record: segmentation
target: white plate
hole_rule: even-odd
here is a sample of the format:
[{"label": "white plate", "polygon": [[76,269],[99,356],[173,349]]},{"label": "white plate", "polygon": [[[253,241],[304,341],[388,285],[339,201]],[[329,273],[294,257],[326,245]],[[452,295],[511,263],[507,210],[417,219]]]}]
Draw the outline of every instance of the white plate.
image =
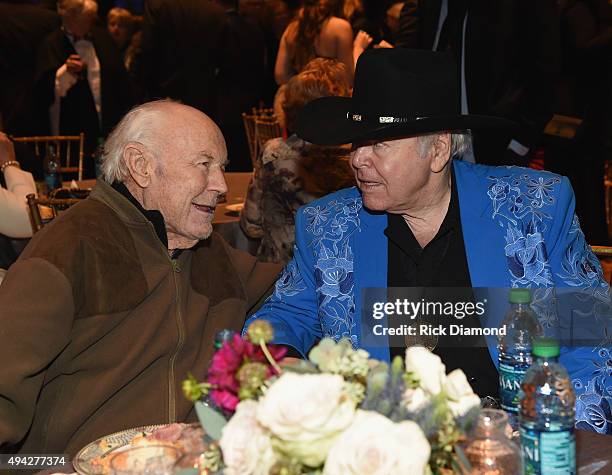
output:
[{"label": "white plate", "polygon": [[236,203],[238,204],[234,204],[226,205],[225,207],[227,211],[234,213],[240,213],[244,207],[244,203]]},{"label": "white plate", "polygon": [[82,475],[97,475],[105,473],[102,467],[92,464],[95,459],[104,459],[113,455],[118,451],[129,446],[130,442],[137,436],[142,435],[148,435],[157,429],[165,426],[168,424],[159,424],[134,428],[121,431],[102,437],[92,442],[81,449],[73,460],[72,463],[76,472]]}]

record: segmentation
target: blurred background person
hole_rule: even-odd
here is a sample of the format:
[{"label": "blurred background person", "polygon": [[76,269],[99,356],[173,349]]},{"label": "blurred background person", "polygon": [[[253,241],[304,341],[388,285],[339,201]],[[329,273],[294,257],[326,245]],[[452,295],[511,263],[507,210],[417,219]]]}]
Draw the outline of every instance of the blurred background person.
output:
[{"label": "blurred background person", "polygon": [[108,31],[95,25],[97,18],[97,3],[93,0],[59,0],[57,6],[63,26],[51,33],[40,46],[38,51],[36,80],[34,90],[38,107],[37,116],[39,133],[47,135],[77,135],[81,132],[85,132],[85,176],[94,177],[94,163],[90,158],[97,146],[99,138],[106,136],[133,102],[131,85],[120,55]]},{"label": "blurred background person", "polygon": [[40,6],[15,1],[0,1],[0,129],[12,135],[28,135],[32,130],[32,121],[34,101],[31,92],[34,84],[36,63],[36,51],[41,41],[50,33],[60,27],[60,19],[56,12]]},{"label": "blurred background person", "polygon": [[228,171],[252,171],[252,166],[249,149],[244,129],[241,113],[258,106],[265,90],[265,44],[263,35],[258,25],[247,20],[241,13],[238,0],[216,0],[219,5],[225,9],[227,27],[218,77],[219,88],[217,97],[218,103],[218,116],[217,123],[221,129],[227,144],[229,160]]},{"label": "blurred background person", "polygon": [[218,74],[222,60],[227,32],[226,11],[219,5],[209,0],[148,0],[145,4],[141,48],[142,52],[137,76],[148,100],[168,97],[201,110],[216,121],[218,117],[217,103],[218,85]]},{"label": "blurred background person", "polygon": [[262,238],[257,254],[258,260],[286,264],[292,256],[294,237],[294,216],[299,207],[317,198],[355,183],[348,159],[350,148],[335,146],[329,147],[312,145],[298,138],[294,131],[297,115],[304,105],[314,99],[327,96],[350,96],[350,86],[347,79],[346,65],[338,60],[316,58],[308,63],[302,72],[290,79],[285,88],[283,107],[288,139],[276,138],[267,142],[256,166],[254,176],[250,184],[240,222],[245,233],[252,238]]},{"label": "blurred background person", "polygon": [[564,0],[559,2],[562,54],[562,64],[561,73],[556,82],[548,86],[554,91],[553,113],[581,121],[571,137],[548,136],[545,151],[545,169],[569,176],[576,196],[576,209],[588,242],[592,244],[609,244],[605,206],[605,189],[599,177],[604,176],[605,160],[612,160],[612,52],[612,5],[605,0]]},{"label": "blurred background person", "polygon": [[289,24],[281,38],[275,68],[275,80],[280,85],[285,84],[291,77],[300,72],[309,61],[317,57],[336,59],[344,63],[347,69],[348,80],[352,85],[352,80],[355,61],[364,50],[364,46],[360,41],[354,44],[352,27],[348,21],[339,17],[341,4],[336,0],[304,0],[303,5],[296,19]]},{"label": "blurred background person", "polygon": [[352,22],[353,31],[357,34],[360,30],[365,31],[372,39],[373,44],[377,45],[384,41],[383,46],[388,46],[393,44],[394,40],[388,21],[389,17],[388,11],[391,4],[395,3],[388,0],[363,0],[363,14],[354,19]]},{"label": "blurred background person", "polygon": [[0,176],[6,185],[6,189],[0,185],[0,269],[7,269],[17,257],[9,238],[26,238],[32,236],[32,230],[29,219],[26,196],[31,193],[37,193],[34,180],[31,174],[20,169],[20,164],[16,159],[13,144],[5,134],[0,131]]},{"label": "blurred background person", "polygon": [[131,12],[125,9],[118,7],[114,7],[108,12],[107,19],[107,28],[113,40],[121,52],[123,55],[128,48],[133,32],[133,18]]},{"label": "blurred background person", "polygon": [[[341,14],[342,18],[346,19],[352,26],[363,19],[364,13],[363,0],[341,0]],[[358,30],[353,27],[354,34],[356,34]]]},{"label": "blurred background person", "polygon": [[142,29],[142,16],[133,15],[129,10],[119,7],[114,7],[108,12],[107,19],[107,28],[116,45],[120,52],[125,67],[130,77],[135,94],[139,99],[142,95],[142,89],[140,88],[135,75],[138,69],[137,61],[138,63],[141,53]]},{"label": "blurred background person", "polygon": [[265,84],[265,89],[263,98],[264,104],[271,104],[278,87],[275,80],[274,75],[275,64],[278,53],[280,42],[284,32],[290,22],[294,20],[301,5],[301,0],[268,0],[262,6],[258,23],[264,36],[266,52],[265,63],[266,67]]}]

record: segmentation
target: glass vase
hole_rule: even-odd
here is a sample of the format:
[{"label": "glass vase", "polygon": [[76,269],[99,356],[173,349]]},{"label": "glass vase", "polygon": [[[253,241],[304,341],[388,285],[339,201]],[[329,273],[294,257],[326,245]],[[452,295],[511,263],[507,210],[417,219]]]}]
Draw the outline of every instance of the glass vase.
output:
[{"label": "glass vase", "polygon": [[520,447],[507,437],[510,433],[507,414],[502,410],[486,408],[481,410],[477,424],[473,430],[468,436],[468,440],[463,444],[462,448],[472,467],[471,475],[516,475],[522,473],[522,465]]}]

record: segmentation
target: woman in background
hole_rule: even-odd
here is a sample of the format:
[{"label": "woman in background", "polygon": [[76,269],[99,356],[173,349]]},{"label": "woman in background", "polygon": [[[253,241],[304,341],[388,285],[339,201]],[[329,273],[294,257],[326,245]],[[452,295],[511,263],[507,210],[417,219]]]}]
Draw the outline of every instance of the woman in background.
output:
[{"label": "woman in background", "polygon": [[345,63],[325,58],[316,58],[307,64],[303,71],[287,83],[282,105],[288,138],[277,138],[267,142],[255,168],[254,177],[249,186],[247,197],[240,221],[242,228],[249,237],[262,239],[257,255],[259,260],[270,262],[287,263],[292,257],[294,238],[294,216],[299,207],[315,199],[339,189],[354,185],[354,180],[349,161],[350,148],[334,146],[330,147],[316,146],[303,141],[293,133],[298,114],[304,105],[314,99],[327,96],[348,96],[350,92]]},{"label": "woman in background", "polygon": [[9,267],[17,257],[16,253],[9,238],[26,238],[32,236],[32,230],[29,219],[26,196],[32,193],[37,193],[33,177],[31,174],[20,169],[20,163],[16,160],[13,144],[5,134],[0,131],[0,176],[6,184],[6,188],[0,187],[0,283],[4,274],[3,270]]},{"label": "woman in background", "polygon": [[281,39],[275,66],[275,81],[280,85],[287,83],[291,77],[300,72],[310,60],[319,57],[335,59],[345,64],[347,71],[347,80],[352,84],[354,65],[358,57],[372,41],[360,34],[353,41],[353,33],[351,25],[348,21],[340,17],[340,10],[341,4],[336,0],[304,0],[303,8],[299,12],[297,19],[291,22],[286,29]]},{"label": "woman in background", "polygon": [[32,236],[32,230],[29,219],[26,196],[32,193],[37,193],[33,177],[30,173],[21,170],[19,163],[16,159],[13,144],[5,134],[0,131],[0,171],[6,183],[6,188],[0,187],[0,234],[13,238],[24,238]]}]

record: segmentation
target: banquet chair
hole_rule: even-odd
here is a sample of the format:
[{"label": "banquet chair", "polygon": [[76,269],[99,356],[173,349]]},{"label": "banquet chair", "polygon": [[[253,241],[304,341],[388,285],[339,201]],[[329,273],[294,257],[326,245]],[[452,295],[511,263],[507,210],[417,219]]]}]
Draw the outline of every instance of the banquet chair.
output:
[{"label": "banquet chair", "polygon": [[269,140],[282,136],[282,128],[274,116],[267,118],[260,117],[255,120],[255,132],[257,139],[257,146],[260,152],[263,152],[264,145]]},{"label": "banquet chair", "polygon": [[32,144],[35,155],[37,159],[43,160],[45,156],[47,145],[51,144],[54,148],[61,165],[61,173],[75,173],[77,180],[82,180],[83,170],[84,148],[84,132],[78,135],[62,136],[46,136],[12,137],[13,142]]},{"label": "banquet chair", "polygon": [[273,108],[268,108],[262,107],[258,108],[254,107],[252,109],[252,115],[253,115],[259,118],[266,118],[271,119],[275,118],[275,112]]},{"label": "banquet chair", "polygon": [[37,198],[35,194],[27,194],[27,201],[30,220],[33,233],[40,231],[44,226],[46,224],[57,216],[60,212],[81,201],[84,198],[57,198],[53,197],[45,198]]},{"label": "banquet chair", "polygon": [[256,115],[252,114],[242,113],[242,117],[248,144],[250,156],[253,168],[255,168],[256,163],[258,154],[258,149],[256,136],[255,131],[255,123]]}]

